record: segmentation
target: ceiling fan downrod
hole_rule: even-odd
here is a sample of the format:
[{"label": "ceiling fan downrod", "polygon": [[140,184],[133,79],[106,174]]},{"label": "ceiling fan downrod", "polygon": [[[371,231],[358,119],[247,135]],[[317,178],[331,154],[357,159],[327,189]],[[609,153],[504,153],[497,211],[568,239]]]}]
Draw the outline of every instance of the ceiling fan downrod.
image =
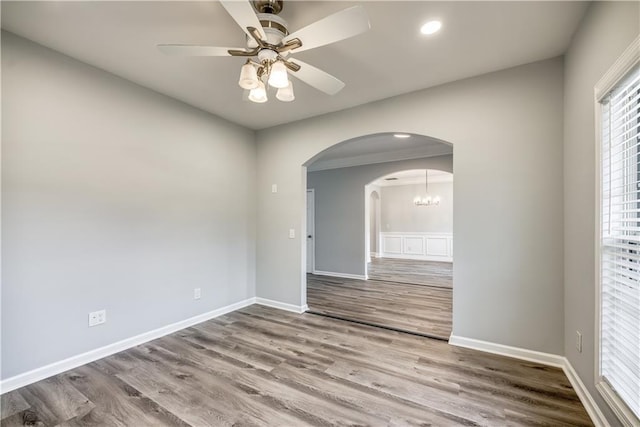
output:
[{"label": "ceiling fan downrod", "polygon": [[282,11],[283,7],[283,0],[253,0],[253,4],[256,10],[260,13],[278,14]]}]

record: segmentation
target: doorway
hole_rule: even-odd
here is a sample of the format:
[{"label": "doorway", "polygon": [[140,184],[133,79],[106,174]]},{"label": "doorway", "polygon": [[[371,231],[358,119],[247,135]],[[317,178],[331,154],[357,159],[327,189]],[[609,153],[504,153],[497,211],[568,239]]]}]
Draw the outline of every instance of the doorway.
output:
[{"label": "doorway", "polygon": [[[451,172],[428,168],[403,170],[402,166],[422,164],[437,164],[435,158],[309,172],[307,176],[308,187],[307,200],[307,223],[315,246],[308,246],[308,253],[321,254],[314,269],[307,268],[307,301],[309,312],[448,341],[452,328],[452,266],[453,181]],[[349,248],[359,241],[361,252],[360,259]],[[379,173],[364,181],[364,176],[389,169],[400,169],[392,173]],[[354,268],[358,263],[361,274]]]},{"label": "doorway", "polygon": [[315,269],[315,203],[315,194],[314,189],[307,189],[306,194],[306,250],[307,257],[306,266],[306,273],[313,273]]}]

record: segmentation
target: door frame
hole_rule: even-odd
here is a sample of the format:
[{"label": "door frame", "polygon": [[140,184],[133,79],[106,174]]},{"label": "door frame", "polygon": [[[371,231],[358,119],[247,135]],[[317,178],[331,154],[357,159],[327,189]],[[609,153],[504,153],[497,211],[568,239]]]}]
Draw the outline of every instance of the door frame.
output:
[{"label": "door frame", "polygon": [[[312,239],[311,254],[307,253],[305,268],[307,271],[308,269],[309,256],[311,255],[311,273],[315,274],[315,241],[316,237],[315,232],[315,190],[312,188],[308,188],[306,191],[306,212],[307,216],[306,221],[306,226],[307,224],[305,239],[308,240],[310,234]],[[305,246],[308,243],[305,241]],[[309,205],[309,204],[311,204],[311,210]]]}]

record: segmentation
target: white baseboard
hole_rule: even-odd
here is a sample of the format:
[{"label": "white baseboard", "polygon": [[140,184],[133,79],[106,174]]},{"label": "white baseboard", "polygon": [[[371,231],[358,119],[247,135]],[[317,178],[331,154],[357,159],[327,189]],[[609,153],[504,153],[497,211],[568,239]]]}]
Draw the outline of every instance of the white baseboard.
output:
[{"label": "white baseboard", "polygon": [[208,312],[147,332],[59,361],[0,381],[0,395],[5,393],[80,366],[161,337],[194,325],[251,305],[256,303],[256,298],[250,298],[209,312]]},{"label": "white baseboard", "polygon": [[565,365],[565,359],[563,356],[520,348],[479,340],[453,335],[449,338],[449,344],[453,345],[482,351],[486,352],[515,358],[561,368]]},{"label": "white baseboard", "polygon": [[383,253],[378,257],[383,258],[399,259],[416,260],[426,261],[441,262],[448,262],[453,263],[453,257],[445,256],[425,255],[395,254]]},{"label": "white baseboard", "polygon": [[596,427],[610,427],[610,425],[602,412],[569,361],[569,360],[565,358],[565,363],[562,369],[570,382],[588,414]]},{"label": "white baseboard", "polygon": [[367,277],[364,275],[358,275],[345,273],[341,273],[324,271],[314,270],[312,274],[333,277],[344,278],[362,280],[367,280]]},{"label": "white baseboard", "polygon": [[292,312],[299,314],[303,313],[308,310],[308,306],[306,304],[303,306],[299,306],[259,297],[255,297],[255,303],[261,305]]},{"label": "white baseboard", "polygon": [[449,344],[481,351],[510,357],[560,368],[563,370],[588,414],[596,427],[611,427],[600,409],[580,378],[566,357],[558,355],[503,345],[485,341],[451,335],[449,340]]}]

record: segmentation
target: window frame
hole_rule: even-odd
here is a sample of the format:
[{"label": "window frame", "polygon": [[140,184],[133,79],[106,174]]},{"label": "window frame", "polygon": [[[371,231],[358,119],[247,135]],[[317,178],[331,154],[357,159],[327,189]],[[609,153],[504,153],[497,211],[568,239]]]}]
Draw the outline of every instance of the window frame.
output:
[{"label": "window frame", "polygon": [[595,200],[596,217],[595,232],[595,275],[596,287],[595,294],[596,310],[594,334],[595,387],[608,405],[624,426],[632,427],[638,425],[640,421],[627,405],[602,377],[600,372],[601,358],[600,350],[601,346],[601,340],[602,312],[601,308],[602,282],[601,278],[602,256],[601,234],[602,220],[602,158],[602,106],[601,102],[608,94],[632,69],[640,64],[640,35],[631,44],[597,83],[594,88],[595,118],[595,159],[596,163],[595,190],[596,195]]}]

